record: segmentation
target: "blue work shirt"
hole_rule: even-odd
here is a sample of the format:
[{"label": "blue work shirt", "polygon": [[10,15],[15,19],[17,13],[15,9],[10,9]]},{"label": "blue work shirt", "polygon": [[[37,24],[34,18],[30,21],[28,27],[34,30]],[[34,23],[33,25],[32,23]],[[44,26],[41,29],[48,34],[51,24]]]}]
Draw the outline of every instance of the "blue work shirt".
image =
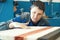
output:
[{"label": "blue work shirt", "polygon": [[[26,26],[51,26],[49,24],[45,19],[41,18],[36,24],[32,22],[32,20],[30,18],[29,24]],[[20,16],[15,18],[14,17],[13,22],[25,23],[29,21],[25,18],[21,18]]]}]

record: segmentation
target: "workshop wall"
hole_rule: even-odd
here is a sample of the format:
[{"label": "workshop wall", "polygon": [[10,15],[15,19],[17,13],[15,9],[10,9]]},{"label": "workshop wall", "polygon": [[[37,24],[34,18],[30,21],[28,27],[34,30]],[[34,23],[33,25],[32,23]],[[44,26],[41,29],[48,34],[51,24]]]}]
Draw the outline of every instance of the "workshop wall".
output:
[{"label": "workshop wall", "polygon": [[12,17],[13,19],[13,0],[7,0],[4,2],[0,2],[0,22],[6,21],[11,19]]}]

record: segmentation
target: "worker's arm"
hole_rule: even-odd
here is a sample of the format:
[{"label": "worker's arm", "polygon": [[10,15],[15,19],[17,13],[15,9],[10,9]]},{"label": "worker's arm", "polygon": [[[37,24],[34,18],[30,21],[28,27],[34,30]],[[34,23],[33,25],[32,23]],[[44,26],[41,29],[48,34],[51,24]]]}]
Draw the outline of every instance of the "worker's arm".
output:
[{"label": "worker's arm", "polygon": [[27,23],[23,23],[13,22],[9,24],[9,28],[29,28],[25,25],[27,25]]}]

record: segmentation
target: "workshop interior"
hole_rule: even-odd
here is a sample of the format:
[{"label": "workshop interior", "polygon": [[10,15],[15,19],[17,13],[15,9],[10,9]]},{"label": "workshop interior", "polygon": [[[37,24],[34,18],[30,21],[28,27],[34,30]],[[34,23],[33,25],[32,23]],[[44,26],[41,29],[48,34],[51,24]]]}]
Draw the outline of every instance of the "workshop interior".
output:
[{"label": "workshop interior", "polygon": [[[29,40],[30,39],[30,40],[60,40],[60,0],[0,0],[0,40],[26,40],[26,39]],[[48,28],[44,28],[43,27],[39,29],[39,27],[36,28],[36,27],[34,28],[34,27],[31,27],[35,29],[10,29],[10,30],[8,30],[10,28],[8,27],[11,22],[11,20],[15,18],[20,16],[21,18],[24,18],[24,19],[29,20],[30,17],[30,7],[34,1],[41,1],[45,3],[45,11],[43,17],[48,20],[47,20],[49,23],[51,27],[48,27]],[[23,34],[23,33],[26,33],[26,34]],[[20,37],[22,35],[23,37]],[[25,39],[24,39],[25,36]],[[41,30],[43,30],[41,31]],[[21,31],[19,32],[19,31]],[[20,35],[19,34],[20,33]],[[29,34],[31,34],[29,35]],[[26,36],[26,35],[28,35]],[[5,37],[3,38],[3,37]],[[7,38],[7,37],[9,37]],[[38,30],[38,31],[37,30]],[[40,31],[39,31],[40,30]],[[25,32],[26,31],[26,32]],[[37,31],[37,32],[36,32]],[[33,33],[34,33],[34,34]],[[40,34],[39,34],[40,33]],[[45,34],[44,33],[45,33]],[[23,35],[22,35],[23,34]],[[33,35],[32,35],[33,34]],[[38,35],[38,36],[37,36]],[[41,36],[41,37],[40,36]],[[14,39],[15,38],[15,39]]]},{"label": "workshop interior", "polygon": [[[26,16],[25,19],[26,17],[29,17],[29,14],[30,14],[30,7],[32,5],[32,0],[20,0],[20,1],[19,0],[0,0],[0,24],[2,24],[16,17],[22,15],[22,16]],[[47,19],[51,26],[60,26],[60,9],[59,8],[60,8],[60,0],[40,0],[44,2],[46,7],[45,7],[44,17],[45,17],[45,19]],[[33,0],[33,1],[36,1],[36,0]],[[14,7],[17,7],[14,9]],[[14,10],[16,10],[14,11]],[[13,9],[14,9],[14,10]],[[27,16],[26,15],[27,15]],[[28,20],[28,19],[27,20]]]}]

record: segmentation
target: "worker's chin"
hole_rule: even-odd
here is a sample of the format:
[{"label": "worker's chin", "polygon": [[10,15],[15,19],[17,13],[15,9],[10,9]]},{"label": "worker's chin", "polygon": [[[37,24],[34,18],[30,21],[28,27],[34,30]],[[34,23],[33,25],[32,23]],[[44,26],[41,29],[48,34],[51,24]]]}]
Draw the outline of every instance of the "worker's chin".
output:
[{"label": "worker's chin", "polygon": [[32,20],[33,22],[37,22],[37,20]]}]

